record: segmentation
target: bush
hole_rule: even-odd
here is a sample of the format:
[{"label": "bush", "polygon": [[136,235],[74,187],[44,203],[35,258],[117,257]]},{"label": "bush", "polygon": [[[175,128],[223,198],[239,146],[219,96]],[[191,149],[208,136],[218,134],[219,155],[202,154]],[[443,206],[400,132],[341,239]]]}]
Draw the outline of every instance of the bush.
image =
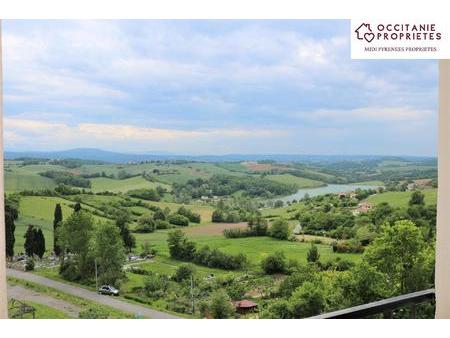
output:
[{"label": "bush", "polygon": [[35,266],[35,263],[33,258],[29,257],[28,257],[26,261],[25,270],[26,271],[33,271]]},{"label": "bush", "polygon": [[135,189],[137,190],[132,190],[128,192],[129,196],[138,198],[151,201],[159,201],[161,198],[157,191],[154,189]]},{"label": "bush", "polygon": [[184,216],[191,222],[196,223],[200,223],[201,221],[201,216],[198,214],[193,212],[189,209],[188,209],[183,206],[181,206],[176,213]]},{"label": "bush", "polygon": [[169,223],[172,224],[179,226],[188,226],[189,224],[189,219],[186,217],[182,215],[178,214],[172,214],[174,215],[170,215],[168,219]]},{"label": "bush", "polygon": [[289,226],[287,221],[282,218],[278,218],[280,219],[275,220],[272,225],[270,229],[269,234],[271,237],[276,238],[282,240],[287,240],[289,236]]},{"label": "bush", "polygon": [[287,266],[288,266],[286,258],[283,252],[279,251],[278,251],[273,254],[269,255],[262,260],[261,265],[262,270],[267,274],[284,273],[287,271]]},{"label": "bush", "polygon": [[361,244],[348,241],[343,241],[339,242],[335,240],[332,244],[333,252],[338,253],[360,253],[364,252],[364,248]]},{"label": "bush", "polygon": [[194,262],[198,264],[203,265],[214,268],[219,268],[227,270],[233,270],[242,269],[246,266],[248,262],[247,258],[244,254],[240,254],[234,255],[225,253],[217,249],[211,249],[207,246],[203,246],[200,250],[197,251],[195,255]]},{"label": "bush", "polygon": [[155,225],[156,229],[166,229],[173,228],[173,225],[172,225],[168,222],[164,220],[158,219],[156,220],[155,221]]},{"label": "bush", "polygon": [[191,276],[195,275],[195,267],[191,264],[184,264],[180,266],[179,266],[176,271],[172,278],[177,282],[182,282],[186,280],[190,280]]},{"label": "bush", "polygon": [[219,210],[214,210],[212,214],[212,222],[219,223],[223,222],[225,221],[225,217],[223,211]]},{"label": "bush", "polygon": [[156,254],[156,250],[151,247],[149,242],[150,241],[146,240],[141,244],[141,251],[142,249],[140,256],[142,257],[151,256],[149,255],[154,255]]},{"label": "bush", "polygon": [[234,300],[238,300],[242,299],[245,295],[247,291],[247,289],[243,283],[237,282],[232,282],[231,284],[226,287],[226,291],[230,298]]},{"label": "bush", "polygon": [[155,223],[155,222],[152,216],[147,214],[142,216],[138,219],[138,224],[135,229],[135,232],[142,233],[149,233],[154,232],[156,228]]},{"label": "bush", "polygon": [[210,300],[208,311],[211,316],[216,319],[224,319],[233,317],[235,313],[235,310],[228,296],[222,289],[213,293]]},{"label": "bush", "polygon": [[61,264],[59,271],[63,279],[70,281],[79,281],[81,278],[79,271],[77,262],[71,259],[70,259]]},{"label": "bush", "polygon": [[169,252],[172,258],[188,261],[193,261],[196,251],[195,243],[189,240],[186,236],[182,231],[178,229],[179,230],[172,231],[168,233],[168,237],[167,242],[168,242]]},{"label": "bush", "polygon": [[147,295],[148,296],[152,298],[159,298],[163,296],[166,291],[168,287],[168,278],[165,276],[161,276],[158,274],[149,272],[148,276],[145,278],[144,283],[144,289]]},{"label": "bush", "polygon": [[316,245],[312,243],[310,248],[307,254],[307,261],[310,263],[314,263],[318,262],[320,258],[320,254]]},{"label": "bush", "polygon": [[240,238],[249,237],[253,235],[250,231],[246,229],[235,228],[233,229],[226,229],[223,231],[223,235],[227,238]]}]

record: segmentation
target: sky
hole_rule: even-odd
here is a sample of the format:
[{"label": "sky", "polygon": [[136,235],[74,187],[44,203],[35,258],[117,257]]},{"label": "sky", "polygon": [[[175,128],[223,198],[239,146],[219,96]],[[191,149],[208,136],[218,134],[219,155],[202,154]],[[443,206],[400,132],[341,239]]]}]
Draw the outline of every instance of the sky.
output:
[{"label": "sky", "polygon": [[132,153],[220,154],[416,155],[435,156],[437,149],[438,65],[435,60],[350,60],[350,22],[345,20],[243,21],[160,20],[78,21],[7,21],[3,22],[4,66],[4,141],[6,151],[47,151],[77,148],[93,148]]}]

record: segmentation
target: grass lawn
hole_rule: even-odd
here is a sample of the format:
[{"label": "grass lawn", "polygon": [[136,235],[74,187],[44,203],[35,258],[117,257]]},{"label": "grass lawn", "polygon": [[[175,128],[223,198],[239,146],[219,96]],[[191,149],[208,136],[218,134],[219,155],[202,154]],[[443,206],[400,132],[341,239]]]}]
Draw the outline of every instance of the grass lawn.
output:
[{"label": "grass lawn", "polygon": [[[27,301],[25,303],[28,305],[33,306],[35,309],[35,319],[70,319],[70,317],[68,316],[63,312],[54,308],[39,303]],[[33,317],[31,313],[28,313],[23,315],[23,319],[32,319]],[[9,313],[10,319],[12,314],[13,313]],[[19,318],[14,318],[17,319],[21,319]]]},{"label": "grass lawn", "polygon": [[[187,236],[196,243],[198,248],[205,244],[213,248],[217,248],[225,252],[233,254],[243,253],[247,255],[253,268],[257,268],[264,257],[277,251],[283,251],[287,258],[297,260],[300,262],[306,262],[306,256],[311,244],[302,242],[281,241],[268,237],[253,237],[233,239],[228,239],[221,235],[203,235]],[[139,250],[143,241],[148,241],[151,246],[157,250],[157,256],[163,259],[170,259],[167,243],[167,235],[168,231],[159,231],[149,234],[135,234]],[[356,261],[360,259],[360,254],[334,254],[330,245],[317,245],[323,262],[339,257],[352,261]],[[177,261],[171,260],[175,265]]]},{"label": "grass lawn", "polygon": [[[414,191],[405,191],[403,192],[387,192],[379,194],[373,195],[367,198],[367,202],[377,205],[383,202],[387,202],[394,207],[407,207],[411,196]],[[437,189],[424,189],[426,190],[421,190],[425,196],[425,202],[427,205],[436,204],[437,202]]]},{"label": "grass lawn", "polygon": [[299,177],[289,174],[281,174],[277,175],[268,175],[267,178],[271,180],[276,182],[288,184],[296,186],[298,189],[303,188],[310,188],[322,186],[324,185],[324,183],[316,180],[306,179],[308,178]]}]

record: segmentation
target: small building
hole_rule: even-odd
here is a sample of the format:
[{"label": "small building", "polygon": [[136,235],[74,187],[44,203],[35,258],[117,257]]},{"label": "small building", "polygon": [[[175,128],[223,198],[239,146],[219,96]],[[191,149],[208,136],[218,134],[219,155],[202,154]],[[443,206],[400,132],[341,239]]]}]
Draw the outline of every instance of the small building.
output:
[{"label": "small building", "polygon": [[359,203],[357,208],[352,211],[353,215],[357,215],[363,213],[365,213],[371,210],[372,210],[373,207],[372,204],[371,204],[367,202],[361,202],[363,203]]},{"label": "small building", "polygon": [[253,312],[257,309],[258,305],[255,303],[251,301],[247,300],[242,300],[233,302],[235,308],[237,313],[243,314],[251,312]]}]

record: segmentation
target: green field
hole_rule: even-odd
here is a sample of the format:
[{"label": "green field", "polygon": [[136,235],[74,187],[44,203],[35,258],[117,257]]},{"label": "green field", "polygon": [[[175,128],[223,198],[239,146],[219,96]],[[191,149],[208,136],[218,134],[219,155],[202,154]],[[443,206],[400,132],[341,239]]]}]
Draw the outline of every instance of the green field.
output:
[{"label": "green field", "polygon": [[140,189],[153,189],[157,187],[157,186],[161,186],[169,190],[170,190],[170,186],[166,184],[160,183],[151,182],[145,179],[141,176],[137,176],[121,180],[102,177],[90,179],[91,183],[91,190],[94,192],[99,192],[108,191],[117,193],[120,192],[124,193],[131,190]]},{"label": "green field", "polygon": [[[24,237],[28,225],[34,225],[39,227],[42,229],[46,242],[46,247],[47,251],[51,251],[53,247],[53,224],[54,210],[57,203],[60,203],[62,208],[63,218],[67,218],[73,211],[71,206],[75,203],[59,197],[35,196],[22,196],[19,205],[19,217],[16,222],[15,239],[15,252],[23,252]],[[105,221],[107,219],[94,215],[94,219],[98,221]],[[86,205],[82,205],[83,208],[87,210],[91,210],[93,209]]]},{"label": "green field", "polygon": [[25,190],[35,190],[54,189],[56,186],[55,182],[52,179],[35,174],[22,171],[15,171],[13,172],[5,171],[5,192],[9,193],[13,192],[17,192]]},{"label": "green field", "polygon": [[[243,253],[247,255],[253,267],[257,267],[262,259],[268,255],[277,251],[283,251],[287,258],[297,260],[300,262],[306,262],[307,253],[310,248],[310,243],[286,241],[277,240],[269,237],[253,237],[233,239],[228,239],[221,235],[193,235],[188,237],[196,242],[198,247],[206,244],[212,248],[217,248],[225,252],[233,254]],[[157,250],[158,255],[166,259],[170,258],[167,245],[167,231],[160,231],[150,234],[135,234],[139,248],[144,241],[148,241],[151,246]],[[318,245],[319,251],[321,255],[321,261],[325,262],[336,257],[340,257],[348,260],[355,261],[359,259],[361,255],[355,254],[339,254],[333,253],[331,245]]]},{"label": "green field", "polygon": [[298,189],[303,188],[312,188],[322,186],[324,185],[324,183],[319,181],[309,179],[295,176],[290,174],[281,174],[277,175],[268,175],[267,178],[276,182],[288,184],[296,186]]},{"label": "green field", "polygon": [[[387,202],[394,207],[407,207],[413,191],[405,191],[403,192],[387,192],[370,196],[367,200],[367,202],[377,205],[383,202]],[[422,191],[425,196],[425,203],[428,205],[437,204],[437,189],[426,189]]]}]

